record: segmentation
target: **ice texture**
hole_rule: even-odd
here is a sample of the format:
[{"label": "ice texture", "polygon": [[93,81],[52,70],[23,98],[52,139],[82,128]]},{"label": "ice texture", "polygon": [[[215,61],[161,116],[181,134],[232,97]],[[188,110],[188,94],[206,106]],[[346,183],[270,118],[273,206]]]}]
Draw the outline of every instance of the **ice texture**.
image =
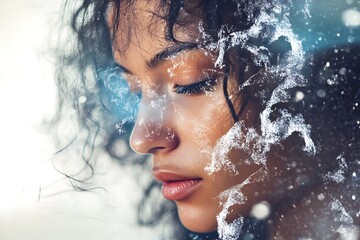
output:
[{"label": "ice texture", "polygon": [[[223,26],[218,35],[219,41],[209,45],[209,50],[215,50],[219,53],[214,65],[223,67],[224,54],[231,47],[239,46],[252,52],[254,56],[254,65],[265,66],[265,71],[277,81],[269,98],[264,100],[265,109],[260,114],[260,132],[253,127],[246,128],[242,120],[234,124],[232,128],[217,142],[212,153],[212,160],[205,170],[210,174],[223,170],[225,170],[237,175],[236,164],[228,159],[227,154],[231,149],[239,149],[247,153],[248,159],[242,159],[247,164],[255,164],[263,166],[266,170],[267,156],[271,147],[282,142],[295,132],[299,134],[304,141],[303,150],[311,155],[317,152],[313,141],[310,136],[310,129],[301,114],[294,115],[285,109],[279,110],[280,116],[275,120],[270,118],[273,111],[273,106],[290,100],[289,90],[295,87],[304,86],[306,82],[301,72],[305,61],[304,52],[300,39],[294,33],[289,18],[293,2],[285,4],[281,1],[272,1],[258,0],[248,6],[247,12],[250,17],[255,7],[262,9],[250,28],[244,31],[230,32],[228,26]],[[219,234],[221,239],[226,240],[236,239],[239,235],[239,227],[243,221],[242,217],[230,223],[225,220],[230,207],[237,204],[243,204],[247,197],[240,192],[243,186],[250,183],[254,179],[249,178],[242,183],[221,193],[220,197],[223,201],[223,209],[217,217]],[[282,56],[275,65],[270,63],[270,49],[266,47],[280,39],[285,39],[292,48]],[[240,91],[248,86],[260,84],[271,79],[266,79],[256,76],[260,73],[256,73],[244,82],[240,87]],[[269,39],[266,45],[259,46],[252,43],[250,39]],[[305,18],[310,18],[309,8],[310,1],[305,1],[303,11]],[[204,32],[202,38],[209,38]],[[200,25],[200,32],[203,26]]]},{"label": "ice texture", "polygon": [[[214,150],[212,161],[206,169],[209,173],[219,171],[222,166],[234,171],[234,167],[225,156],[228,151],[233,148],[239,148],[250,153],[252,162],[256,164],[266,164],[266,155],[272,146],[279,143],[287,138],[296,131],[305,141],[304,151],[314,155],[316,148],[310,136],[310,129],[306,124],[304,118],[300,114],[294,116],[285,109],[280,111],[281,116],[274,121],[270,119],[270,114],[273,112],[272,107],[276,104],[289,101],[290,97],[287,90],[298,86],[302,86],[306,83],[301,73],[304,63],[304,53],[300,41],[293,32],[287,14],[283,13],[289,11],[288,7],[281,5],[279,1],[275,1],[273,5],[282,8],[283,15],[280,18],[268,9],[269,4],[261,1],[257,2],[263,4],[264,11],[259,15],[252,27],[245,31],[229,33],[229,36],[221,37],[217,44],[211,47],[218,48],[219,54],[215,64],[219,66],[223,64],[223,54],[225,51],[226,42],[230,41],[228,48],[240,45],[240,46],[249,50],[258,55],[260,49],[266,49],[266,46],[254,46],[247,44],[250,38],[260,37],[264,38],[271,37],[270,43],[274,42],[284,36],[291,45],[291,51],[281,59],[278,65],[272,66],[268,63],[264,66],[268,66],[267,71],[284,80],[273,90],[270,99],[266,102],[266,106],[260,115],[261,121],[261,134],[257,133],[255,129],[249,128],[244,131],[242,122],[237,123],[230,129],[228,133],[221,138]],[[247,86],[259,83],[263,79],[254,77],[251,77],[240,86],[240,90]],[[260,53],[256,61],[260,62],[269,62],[268,57],[264,56]],[[255,143],[253,149],[249,149],[249,142]],[[223,31],[220,31],[219,36],[222,36]]]},{"label": "ice texture", "polygon": [[103,69],[98,69],[97,74],[98,80],[102,82],[104,86],[105,91],[105,95],[109,98],[110,103],[108,107],[120,120],[116,125],[116,127],[120,133],[124,132],[123,126],[127,123],[135,122],[137,115],[141,98],[141,94],[137,93],[131,92],[128,84],[124,79],[122,70],[118,67],[110,67]]},{"label": "ice texture", "polygon": [[221,200],[222,211],[217,215],[218,228],[218,232],[220,239],[225,240],[235,240],[239,239],[240,234],[240,230],[243,224],[245,218],[240,217],[229,223],[226,220],[227,215],[230,213],[230,208],[235,205],[239,205],[243,204],[246,200],[246,196],[240,191],[245,185],[256,182],[262,181],[265,176],[265,167],[261,167],[261,168],[252,174],[245,180],[241,183],[222,192],[219,197]]},{"label": "ice texture", "polygon": [[331,204],[331,210],[332,210],[338,213],[338,218],[335,219],[336,222],[340,222],[346,224],[351,224],[353,223],[353,219],[352,218],[349,214],[345,209],[342,204],[338,199],[335,199]]},{"label": "ice texture", "polygon": [[[242,136],[243,129],[242,122],[236,122],[233,126],[227,133],[218,140],[216,146],[212,152],[212,162],[204,169],[210,174],[219,171],[224,168],[237,175],[236,165],[230,161],[227,155],[231,149],[248,149],[249,142],[251,142],[251,137],[246,139],[244,142]],[[250,140],[248,143],[246,140]]]},{"label": "ice texture", "polygon": [[341,200],[335,199],[331,204],[331,210],[335,212],[336,212],[335,219],[333,220],[341,225],[334,231],[340,234],[340,239],[342,240],[344,239],[349,240],[358,239],[359,235],[360,235],[359,230],[359,228],[355,225],[354,224],[354,220],[346,210],[340,201]]},{"label": "ice texture", "polygon": [[336,159],[339,163],[339,169],[333,172],[329,172],[324,176],[324,180],[328,180],[333,181],[337,183],[340,183],[344,181],[345,180],[345,176],[344,175],[348,168],[348,167],[345,160],[342,155],[339,155]]}]

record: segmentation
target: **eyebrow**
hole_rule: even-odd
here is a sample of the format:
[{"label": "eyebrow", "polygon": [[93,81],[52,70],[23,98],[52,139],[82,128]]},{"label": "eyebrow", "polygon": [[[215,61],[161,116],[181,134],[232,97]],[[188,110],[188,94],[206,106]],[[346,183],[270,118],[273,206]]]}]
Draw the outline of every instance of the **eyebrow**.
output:
[{"label": "eyebrow", "polygon": [[163,50],[158,53],[152,58],[150,60],[146,61],[146,65],[149,69],[153,69],[154,68],[165,61],[166,60],[176,55],[181,52],[186,51],[194,50],[199,48],[199,45],[196,43],[186,43],[184,44],[178,45],[167,48]]},{"label": "eyebrow", "polygon": [[134,75],[130,70],[126,68],[122,65],[118,63],[115,62],[115,64],[114,62],[115,66],[121,69],[121,71],[125,72],[125,73],[130,75]]},{"label": "eyebrow", "polygon": [[[156,54],[154,57],[147,61],[146,60],[146,65],[149,69],[153,69],[171,57],[176,55],[181,52],[186,51],[194,50],[199,48],[199,45],[196,43],[184,43],[184,44],[172,46],[165,49]],[[121,69],[121,70],[127,74],[134,75],[131,71],[122,65],[115,62],[115,65]]]}]

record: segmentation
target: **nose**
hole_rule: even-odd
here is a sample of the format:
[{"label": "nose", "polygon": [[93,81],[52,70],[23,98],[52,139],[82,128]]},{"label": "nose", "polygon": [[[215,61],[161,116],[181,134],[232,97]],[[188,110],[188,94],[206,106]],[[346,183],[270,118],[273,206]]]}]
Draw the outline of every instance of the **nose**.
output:
[{"label": "nose", "polygon": [[141,154],[145,154],[166,153],[176,149],[179,144],[179,139],[177,134],[176,134],[172,125],[172,121],[171,119],[175,116],[172,116],[171,111],[163,99],[153,100],[155,99],[149,100],[143,98],[141,102],[137,118],[133,129],[130,138],[130,145],[132,149],[136,152]]}]

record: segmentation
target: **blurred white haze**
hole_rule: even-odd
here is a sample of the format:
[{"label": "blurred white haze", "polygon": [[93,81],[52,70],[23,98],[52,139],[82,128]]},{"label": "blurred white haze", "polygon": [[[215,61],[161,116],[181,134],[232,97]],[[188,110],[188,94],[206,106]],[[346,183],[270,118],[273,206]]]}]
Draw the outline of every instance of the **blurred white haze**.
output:
[{"label": "blurred white haze", "polygon": [[[51,162],[51,158],[56,150],[52,144],[52,139],[42,127],[44,119],[48,119],[54,114],[56,107],[56,90],[54,78],[54,68],[49,51],[49,38],[50,30],[58,26],[61,1],[53,0],[28,0],[10,1],[0,0],[0,109],[1,113],[0,124],[0,240],[50,240],[65,239],[69,240],[82,239],[92,240],[107,239],[153,239],[150,230],[136,228],[134,210],[140,195],[133,188],[137,186],[131,178],[112,162],[105,159],[101,166],[107,171],[102,182],[107,191],[98,191],[94,193],[76,193],[65,178],[55,170]],[[39,200],[40,187],[42,191],[42,196]]]}]

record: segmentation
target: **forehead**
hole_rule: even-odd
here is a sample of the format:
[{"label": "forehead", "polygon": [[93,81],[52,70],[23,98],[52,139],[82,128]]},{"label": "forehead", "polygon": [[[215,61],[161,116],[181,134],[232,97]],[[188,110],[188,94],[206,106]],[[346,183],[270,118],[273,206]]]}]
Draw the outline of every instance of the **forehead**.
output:
[{"label": "forehead", "polygon": [[[152,58],[157,53],[164,49],[175,45],[173,42],[166,39],[167,27],[167,20],[168,10],[166,5],[158,3],[158,1],[148,1],[138,0],[131,4],[126,5],[124,4],[120,5],[120,10],[116,19],[117,10],[113,5],[109,12],[109,25],[113,39],[112,47],[117,59],[121,61],[127,61],[129,57],[137,56],[146,61]],[[194,16],[190,16],[185,10],[181,10],[178,17],[176,18],[178,22],[181,22],[182,24],[175,23],[173,30],[175,39],[182,42],[196,42],[199,38],[199,19]],[[117,26],[116,30],[112,27],[116,25]]]}]

